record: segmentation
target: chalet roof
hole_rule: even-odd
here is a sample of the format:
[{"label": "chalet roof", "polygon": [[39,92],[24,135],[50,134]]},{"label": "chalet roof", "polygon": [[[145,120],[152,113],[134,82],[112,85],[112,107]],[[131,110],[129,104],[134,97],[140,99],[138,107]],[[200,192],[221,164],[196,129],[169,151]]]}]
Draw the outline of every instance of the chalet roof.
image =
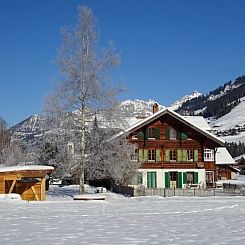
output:
[{"label": "chalet roof", "polygon": [[236,162],[243,158],[244,160],[245,158],[245,154],[238,156],[233,159],[236,161]]},{"label": "chalet roof", "polygon": [[210,126],[205,119],[201,116],[182,116],[183,118],[188,120],[194,124],[195,125],[201,128],[202,129],[207,130],[207,131],[211,130],[211,127]]},{"label": "chalet roof", "polygon": [[40,171],[49,172],[54,170],[54,167],[50,166],[38,165],[25,165],[21,166],[17,166],[5,167],[0,167],[0,173],[8,172],[12,172],[27,171]]},{"label": "chalet roof", "polygon": [[121,132],[116,135],[115,137],[122,135],[126,133],[130,133],[141,128],[142,127],[150,123],[161,116],[166,114],[170,115],[181,122],[197,131],[203,135],[204,135],[210,139],[221,145],[224,145],[225,142],[221,139],[204,129],[207,127],[201,128],[201,126],[194,124],[196,123],[192,121],[191,122],[190,117],[186,117],[182,116],[175,112],[167,108],[165,108],[161,110],[144,119],[131,126],[124,131]]},{"label": "chalet roof", "polygon": [[217,148],[216,157],[216,164],[219,165],[235,165],[236,163],[232,157],[231,156],[227,149],[224,147],[219,147]]}]

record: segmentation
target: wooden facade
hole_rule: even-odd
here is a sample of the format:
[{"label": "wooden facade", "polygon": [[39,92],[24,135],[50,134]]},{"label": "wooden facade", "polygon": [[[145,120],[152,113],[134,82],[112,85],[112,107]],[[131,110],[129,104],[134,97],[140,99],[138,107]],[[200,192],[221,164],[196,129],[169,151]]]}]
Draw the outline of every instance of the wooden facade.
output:
[{"label": "wooden facade", "polygon": [[15,193],[19,194],[23,200],[32,201],[43,201],[46,199],[45,190],[46,175],[53,172],[54,167],[35,165],[31,165],[27,166],[19,166],[0,168],[0,194],[6,194]]},{"label": "wooden facade", "polygon": [[213,186],[218,177],[215,162],[215,152],[217,147],[223,146],[223,142],[215,136],[195,126],[176,113],[166,109],[154,114],[150,117],[143,120],[128,130],[128,138],[129,142],[137,146],[136,155],[132,156],[133,160],[141,161],[142,164],[139,170],[142,174],[141,183],[149,188],[169,188],[173,187],[180,188],[185,188],[189,186],[196,186],[200,187]]}]

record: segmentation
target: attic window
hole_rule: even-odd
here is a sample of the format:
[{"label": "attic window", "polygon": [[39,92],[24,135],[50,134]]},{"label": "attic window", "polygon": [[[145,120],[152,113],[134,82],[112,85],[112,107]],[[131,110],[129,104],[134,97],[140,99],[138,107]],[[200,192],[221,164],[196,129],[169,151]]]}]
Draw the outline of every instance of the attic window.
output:
[{"label": "attic window", "polygon": [[156,135],[155,134],[155,128],[148,128],[148,138],[151,139],[155,139]]},{"label": "attic window", "polygon": [[175,129],[171,128],[170,131],[170,139],[176,139],[177,133],[177,131]]},{"label": "attic window", "polygon": [[133,133],[132,135],[132,139],[138,139],[138,134],[137,133]]},{"label": "attic window", "polygon": [[204,161],[214,161],[214,150],[212,149],[204,149]]}]

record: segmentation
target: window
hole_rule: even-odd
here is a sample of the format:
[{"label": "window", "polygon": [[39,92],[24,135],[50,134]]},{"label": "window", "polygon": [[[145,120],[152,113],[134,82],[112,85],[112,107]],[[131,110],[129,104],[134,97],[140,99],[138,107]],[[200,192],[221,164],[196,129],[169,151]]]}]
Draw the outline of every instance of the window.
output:
[{"label": "window", "polygon": [[175,129],[171,128],[170,131],[170,139],[176,139],[177,133],[177,131]]},{"label": "window", "polygon": [[188,149],[187,152],[187,161],[193,161],[194,157],[193,150],[192,149]]},{"label": "window", "polygon": [[137,133],[133,133],[132,138],[133,139],[138,139],[138,134]]},{"label": "window", "polygon": [[175,149],[171,149],[170,152],[170,161],[176,161],[177,159],[176,150]]},{"label": "window", "polygon": [[151,161],[155,161],[156,159],[156,153],[155,149],[149,149],[148,152],[148,160]]},{"label": "window", "polygon": [[214,161],[214,150],[212,149],[204,149],[204,161]]},{"label": "window", "polygon": [[138,159],[138,154],[139,156],[138,151],[139,153],[138,149],[135,149],[135,152],[131,154],[131,160],[133,161],[137,161]]},{"label": "window", "polygon": [[151,139],[155,139],[155,128],[148,128],[148,138]]},{"label": "window", "polygon": [[169,172],[170,176],[170,181],[177,181],[177,172]]},{"label": "window", "polygon": [[194,182],[194,172],[187,172],[187,179],[186,183],[189,184],[193,184]]}]

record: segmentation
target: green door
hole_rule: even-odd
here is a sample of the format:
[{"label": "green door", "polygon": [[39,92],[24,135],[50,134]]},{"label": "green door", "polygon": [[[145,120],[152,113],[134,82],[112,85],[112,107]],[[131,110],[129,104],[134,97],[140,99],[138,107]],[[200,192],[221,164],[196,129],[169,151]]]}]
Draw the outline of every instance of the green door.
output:
[{"label": "green door", "polygon": [[194,172],[194,184],[198,184],[198,172]]},{"label": "green door", "polygon": [[177,188],[182,188],[182,172],[178,172],[178,179],[177,184]]},{"label": "green door", "polygon": [[165,172],[165,188],[169,188],[170,186],[169,172]]},{"label": "green door", "polygon": [[156,172],[147,172],[147,188],[155,188],[157,187]]}]

